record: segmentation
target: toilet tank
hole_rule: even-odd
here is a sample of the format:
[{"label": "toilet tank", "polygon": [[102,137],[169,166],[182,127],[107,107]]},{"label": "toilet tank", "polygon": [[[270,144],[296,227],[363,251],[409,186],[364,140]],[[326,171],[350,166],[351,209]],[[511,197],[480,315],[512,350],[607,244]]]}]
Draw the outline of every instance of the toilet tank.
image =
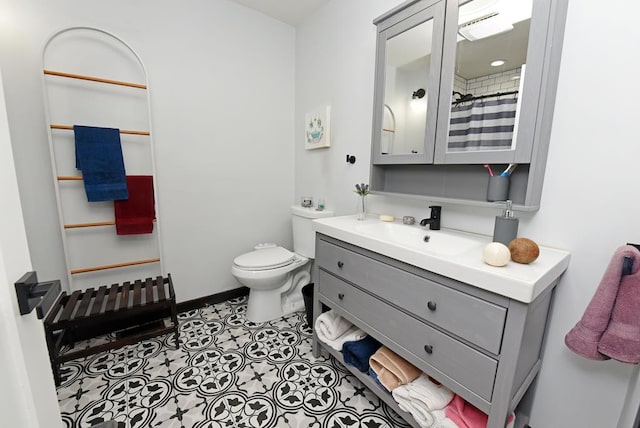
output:
[{"label": "toilet tank", "polygon": [[315,258],[315,233],[313,229],[312,222],[314,219],[327,217],[331,217],[334,215],[333,211],[323,210],[318,212],[314,207],[306,208],[299,206],[291,206],[292,218],[293,242],[293,249],[296,253],[308,258]]}]

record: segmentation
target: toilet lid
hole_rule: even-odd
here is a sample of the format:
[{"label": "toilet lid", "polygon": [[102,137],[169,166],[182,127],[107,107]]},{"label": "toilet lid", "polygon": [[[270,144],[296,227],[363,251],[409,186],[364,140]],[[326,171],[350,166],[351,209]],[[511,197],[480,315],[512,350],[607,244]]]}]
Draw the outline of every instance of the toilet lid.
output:
[{"label": "toilet lid", "polygon": [[267,248],[253,251],[239,256],[234,259],[234,264],[241,269],[252,270],[271,269],[289,265],[294,259],[294,253],[282,247],[277,247]]}]

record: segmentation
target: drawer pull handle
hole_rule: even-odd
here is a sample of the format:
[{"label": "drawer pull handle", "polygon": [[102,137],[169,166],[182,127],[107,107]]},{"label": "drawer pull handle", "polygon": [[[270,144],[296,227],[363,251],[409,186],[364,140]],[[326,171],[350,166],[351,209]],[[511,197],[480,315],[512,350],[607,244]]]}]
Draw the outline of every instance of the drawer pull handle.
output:
[{"label": "drawer pull handle", "polygon": [[339,293],[338,296],[338,297],[341,301],[344,297],[344,294],[343,293]]},{"label": "drawer pull handle", "polygon": [[337,264],[338,268],[342,269],[344,265],[345,264],[341,261],[338,261]]},{"label": "drawer pull handle", "polygon": [[427,306],[429,310],[434,311],[435,311],[437,306],[435,301],[428,301]]},{"label": "drawer pull handle", "polygon": [[432,354],[433,350],[433,347],[430,345],[425,345],[424,348],[425,352],[429,354]]}]

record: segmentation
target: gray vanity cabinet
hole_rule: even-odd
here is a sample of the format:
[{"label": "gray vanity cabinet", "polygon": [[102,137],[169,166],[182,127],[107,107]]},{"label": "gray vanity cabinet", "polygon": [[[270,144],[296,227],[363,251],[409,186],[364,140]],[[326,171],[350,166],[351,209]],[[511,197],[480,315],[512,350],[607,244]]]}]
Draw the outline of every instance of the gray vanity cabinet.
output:
[{"label": "gray vanity cabinet", "polygon": [[[314,292],[314,317],[321,313],[323,306],[331,308],[426,373],[441,382],[463,398],[489,415],[488,428],[503,428],[507,415],[516,408],[536,376],[540,366],[540,356],[547,315],[554,286],[549,287],[531,303],[526,304],[433,273],[318,233],[316,241],[316,263],[317,285]],[[378,387],[366,376],[354,369],[354,374],[359,378],[413,426],[418,426],[410,415],[401,411],[390,395]],[[528,409],[519,406],[517,426],[521,428],[528,419]],[[314,355],[318,356],[323,345],[314,334],[313,346]],[[341,355],[327,346],[327,351],[342,361]]]},{"label": "gray vanity cabinet", "polygon": [[[509,197],[519,210],[537,210],[539,206],[549,141],[566,11],[568,0],[499,0],[492,2],[481,0],[409,0],[374,20],[378,30],[376,58],[370,185],[375,193],[423,196],[430,200],[471,205],[486,205],[487,171],[482,164],[492,164],[498,174],[510,163],[518,163]],[[430,24],[428,31],[420,27]]]}]

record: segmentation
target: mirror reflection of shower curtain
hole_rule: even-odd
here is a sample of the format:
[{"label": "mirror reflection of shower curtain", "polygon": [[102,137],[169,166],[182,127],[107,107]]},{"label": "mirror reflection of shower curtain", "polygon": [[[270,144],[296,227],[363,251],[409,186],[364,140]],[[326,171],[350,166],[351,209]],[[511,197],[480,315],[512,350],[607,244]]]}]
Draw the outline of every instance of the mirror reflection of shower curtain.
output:
[{"label": "mirror reflection of shower curtain", "polygon": [[453,107],[451,112],[448,147],[449,152],[493,150],[508,150],[512,148],[515,121],[518,102],[517,98],[509,98],[486,101],[475,101],[468,105]]},{"label": "mirror reflection of shower curtain", "polygon": [[396,124],[395,120],[395,116],[392,110],[389,105],[385,104],[384,106],[383,115],[382,125],[380,146],[381,154],[386,154],[393,153],[393,145],[395,134]]}]

